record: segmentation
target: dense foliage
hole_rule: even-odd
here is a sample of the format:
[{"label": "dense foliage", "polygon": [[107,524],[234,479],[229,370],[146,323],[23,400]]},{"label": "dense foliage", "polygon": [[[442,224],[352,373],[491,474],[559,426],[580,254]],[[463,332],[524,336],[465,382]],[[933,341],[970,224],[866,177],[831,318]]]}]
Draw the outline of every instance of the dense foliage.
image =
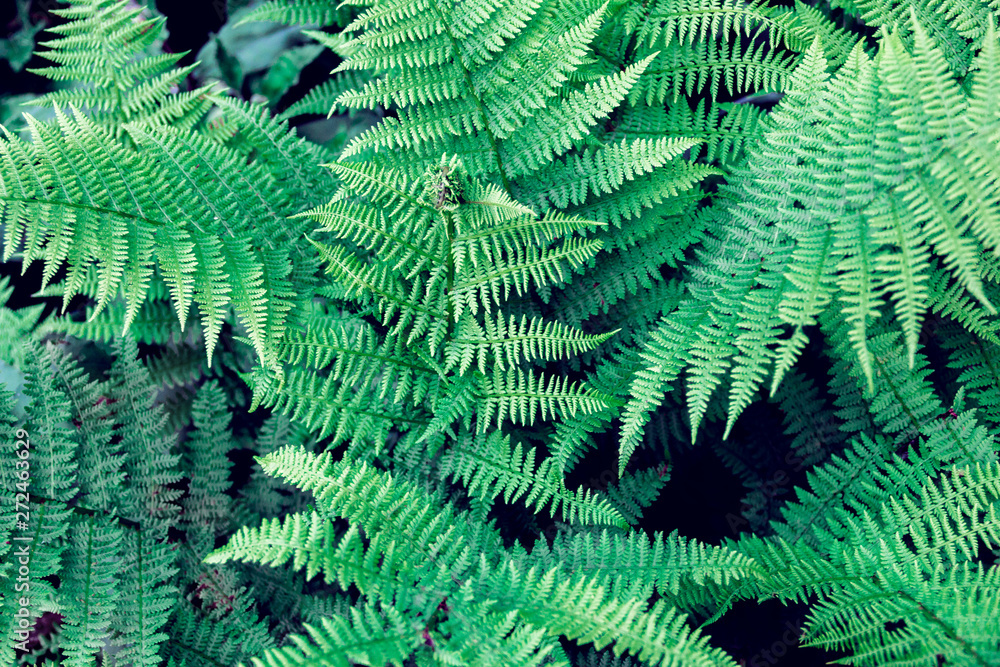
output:
[{"label": "dense foliage", "polygon": [[[812,646],[818,659],[852,665],[1000,665],[1000,333],[1000,7],[995,0],[606,0],[281,0],[229,3],[227,23],[193,61],[166,48],[165,19],[152,7],[123,0],[71,0],[41,19],[19,2],[20,25],[0,55],[51,82],[22,115],[0,112],[0,215],[4,260],[41,268],[40,298],[61,307],[0,305],[0,442],[5,490],[0,505],[3,665],[620,665],[773,665],[795,645]],[[725,516],[730,533],[700,540],[670,529],[690,507],[662,499],[691,475],[726,494],[741,483],[747,496]],[[801,611],[802,622],[753,655],[721,630],[734,613],[782,604]],[[729,472],[698,472],[696,452],[710,452]],[[299,78],[321,63],[329,63],[308,91]],[[28,279],[0,284],[4,305]]]}]

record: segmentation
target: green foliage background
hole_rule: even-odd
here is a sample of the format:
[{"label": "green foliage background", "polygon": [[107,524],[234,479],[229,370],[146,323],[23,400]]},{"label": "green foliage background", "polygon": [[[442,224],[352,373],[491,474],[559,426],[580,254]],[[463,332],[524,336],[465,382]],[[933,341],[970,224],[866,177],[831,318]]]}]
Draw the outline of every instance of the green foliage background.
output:
[{"label": "green foliage background", "polygon": [[[195,61],[166,49],[165,20],[150,2],[73,0],[51,11],[47,33],[27,2],[1,53],[16,71],[33,43],[45,93],[1,101],[0,202],[4,260],[41,273],[38,306],[14,304],[31,274],[0,285],[0,423],[5,491],[0,504],[4,665],[759,665],[795,653],[849,665],[1000,665],[1000,369],[1000,47],[996,1],[530,0],[285,0],[233,4]],[[732,637],[726,620],[781,605],[801,614],[801,629],[753,654]],[[685,478],[734,498],[723,531],[683,534]],[[609,483],[582,483],[592,471],[606,471]]]}]

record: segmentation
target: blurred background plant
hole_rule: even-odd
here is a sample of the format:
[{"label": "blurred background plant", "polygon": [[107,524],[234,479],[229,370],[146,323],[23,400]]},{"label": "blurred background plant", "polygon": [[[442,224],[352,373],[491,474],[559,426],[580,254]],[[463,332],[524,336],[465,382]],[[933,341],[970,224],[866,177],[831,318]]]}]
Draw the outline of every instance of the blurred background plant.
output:
[{"label": "blurred background plant", "polygon": [[[167,21],[159,39],[149,47],[151,51],[188,52],[179,64],[199,63],[185,82],[189,90],[214,80],[224,84],[245,100],[265,102],[276,112],[285,112],[307,92],[326,79],[340,59],[310,36],[310,29],[318,36],[323,26],[314,24],[292,26],[282,22],[261,20],[259,9],[267,3],[263,0],[209,0],[201,3],[188,0],[142,1],[130,0],[128,6],[143,6],[145,17],[165,16]],[[43,58],[33,54],[44,29],[61,24],[64,20],[51,12],[60,5],[56,0],[8,0],[0,5],[0,124],[11,130],[24,130],[23,111],[43,120],[52,117],[51,107],[33,107],[32,100],[57,88],[51,80],[36,75],[30,70],[50,64]],[[381,116],[373,112],[358,112],[346,112],[326,119],[326,113],[313,113],[298,117],[286,115],[306,138],[337,151],[351,139],[369,128]]]}]

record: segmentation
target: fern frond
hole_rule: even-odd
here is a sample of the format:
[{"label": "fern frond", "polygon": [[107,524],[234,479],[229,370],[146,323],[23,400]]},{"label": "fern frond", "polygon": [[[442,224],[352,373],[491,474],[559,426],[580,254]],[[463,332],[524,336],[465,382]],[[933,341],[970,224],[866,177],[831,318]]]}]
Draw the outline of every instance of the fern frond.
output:
[{"label": "fern frond", "polygon": [[390,606],[368,605],[362,609],[351,608],[349,616],[335,616],[331,618],[322,618],[319,626],[306,625],[307,636],[292,636],[293,645],[271,650],[261,658],[255,658],[253,664],[259,667],[283,667],[321,663],[326,665],[347,667],[358,662],[383,665],[390,664],[400,666],[420,643],[419,633],[415,629],[415,619],[408,619]]},{"label": "fern frond", "polygon": [[518,424],[533,424],[536,418],[547,419],[558,413],[566,416],[597,411],[614,400],[591,389],[585,389],[578,383],[573,383],[567,378],[537,376],[510,368],[506,373],[496,370],[492,375],[483,377],[478,422],[480,431],[494,421],[501,421],[508,418]]},{"label": "fern frond", "polygon": [[170,582],[177,571],[174,548],[152,533],[144,534],[141,530],[123,531],[122,560],[119,570],[119,602],[115,613],[112,617],[112,627],[116,632],[115,645],[120,647],[115,659],[132,662],[137,665],[160,665],[160,646],[170,637],[163,631],[176,602],[177,588]]},{"label": "fern frond", "polygon": [[575,141],[581,140],[589,127],[597,123],[598,119],[610,113],[621,101],[639,78],[650,62],[648,58],[626,68],[621,72],[587,85],[584,90],[575,92],[553,108],[550,114],[543,117],[534,117],[521,128],[503,145],[502,160],[512,176],[522,176],[534,171],[569,150]]},{"label": "fern frond", "polygon": [[292,0],[283,2],[268,2],[255,7],[241,17],[237,25],[258,21],[267,21],[296,26],[301,25],[314,24],[322,27],[340,25],[346,25],[351,10],[337,7],[325,0]]},{"label": "fern frond", "polygon": [[93,516],[88,520],[75,522],[68,531],[69,542],[61,575],[62,580],[60,588],[73,599],[79,600],[82,604],[73,607],[67,615],[65,649],[69,665],[89,665],[93,654],[104,650],[104,639],[108,632],[119,593],[117,589],[118,580],[116,563],[120,558],[122,536],[121,529],[108,521]]},{"label": "fern frond", "polygon": [[610,332],[595,336],[585,334],[581,331],[555,321],[545,322],[539,319],[530,319],[522,316],[521,320],[499,314],[496,318],[486,317],[484,327],[471,318],[464,318],[459,321],[455,337],[450,340],[445,349],[445,371],[455,367],[463,374],[475,362],[480,372],[485,374],[487,366],[497,368],[502,372],[518,364],[520,360],[555,360],[577,355],[595,348],[617,332]]},{"label": "fern frond", "polygon": [[490,500],[500,497],[508,504],[520,500],[536,513],[546,508],[549,514],[569,523],[626,526],[625,520],[607,501],[588,490],[568,491],[552,458],[545,458],[536,466],[536,448],[523,448],[520,442],[514,445],[496,430],[483,437],[467,433],[456,442],[450,445],[440,460],[439,471],[440,476],[460,480],[469,493]]},{"label": "fern frond", "polygon": [[49,48],[39,54],[56,65],[29,70],[52,80],[78,82],[78,86],[45,94],[35,99],[35,104],[88,109],[103,123],[111,125],[160,116],[176,121],[189,115],[195,121],[207,111],[202,94],[206,89],[198,90],[199,96],[177,96],[172,94],[195,66],[174,67],[184,54],[156,53],[154,45],[165,23],[165,17],[147,18],[142,8],[130,8],[124,0],[71,0],[69,7],[53,11],[69,21],[48,30],[59,36],[39,44]]},{"label": "fern frond", "polygon": [[[996,499],[1000,497],[996,461],[954,469],[922,485],[913,497],[891,498],[872,513],[866,509],[845,514],[846,538],[825,557],[809,548],[782,541],[765,547],[759,543],[747,543],[747,551],[772,573],[762,581],[763,591],[780,589],[779,597],[799,599],[811,591],[824,599],[807,625],[807,642],[853,652],[852,660],[863,665],[889,664],[900,665],[942,654],[957,662],[986,662],[982,655],[991,655],[996,647],[983,639],[973,620],[993,604],[991,597],[980,595],[978,582],[991,580],[996,574],[986,574],[968,561],[977,553],[980,538],[990,545],[998,540]],[[900,629],[890,634],[885,625],[902,621]],[[954,509],[946,515],[941,509],[946,503]],[[956,603],[963,595],[968,602],[964,607]],[[867,620],[863,623],[853,622],[860,614]]]},{"label": "fern frond", "polygon": [[512,565],[495,573],[482,594],[495,601],[488,607],[493,614],[516,610],[519,616],[528,622],[582,643],[593,643],[598,649],[614,642],[615,650],[630,653],[656,666],[683,663],[695,665],[736,665],[734,661],[720,650],[707,647],[707,638],[688,628],[685,623],[686,617],[660,600],[651,607],[640,601],[619,602],[610,597],[604,589],[589,578],[577,576],[557,582],[558,569],[541,574],[533,571],[520,572]]}]

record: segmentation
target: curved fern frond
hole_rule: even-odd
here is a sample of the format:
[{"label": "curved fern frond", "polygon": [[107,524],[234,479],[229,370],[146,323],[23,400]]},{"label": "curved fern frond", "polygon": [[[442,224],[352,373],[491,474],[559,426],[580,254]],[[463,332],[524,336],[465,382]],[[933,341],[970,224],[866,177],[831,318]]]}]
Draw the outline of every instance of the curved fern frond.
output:
[{"label": "curved fern frond", "polygon": [[150,19],[148,10],[129,6],[125,0],[69,0],[70,6],[52,12],[69,21],[48,29],[59,37],[39,44],[49,48],[39,54],[56,65],[29,70],[52,80],[77,82],[77,86],[45,94],[35,99],[34,104],[78,108],[90,111],[94,118],[116,130],[119,123],[156,119],[187,128],[207,113],[206,87],[191,94],[176,94],[179,86],[195,66],[175,67],[185,53],[160,53],[156,45],[166,20],[161,15]]}]

